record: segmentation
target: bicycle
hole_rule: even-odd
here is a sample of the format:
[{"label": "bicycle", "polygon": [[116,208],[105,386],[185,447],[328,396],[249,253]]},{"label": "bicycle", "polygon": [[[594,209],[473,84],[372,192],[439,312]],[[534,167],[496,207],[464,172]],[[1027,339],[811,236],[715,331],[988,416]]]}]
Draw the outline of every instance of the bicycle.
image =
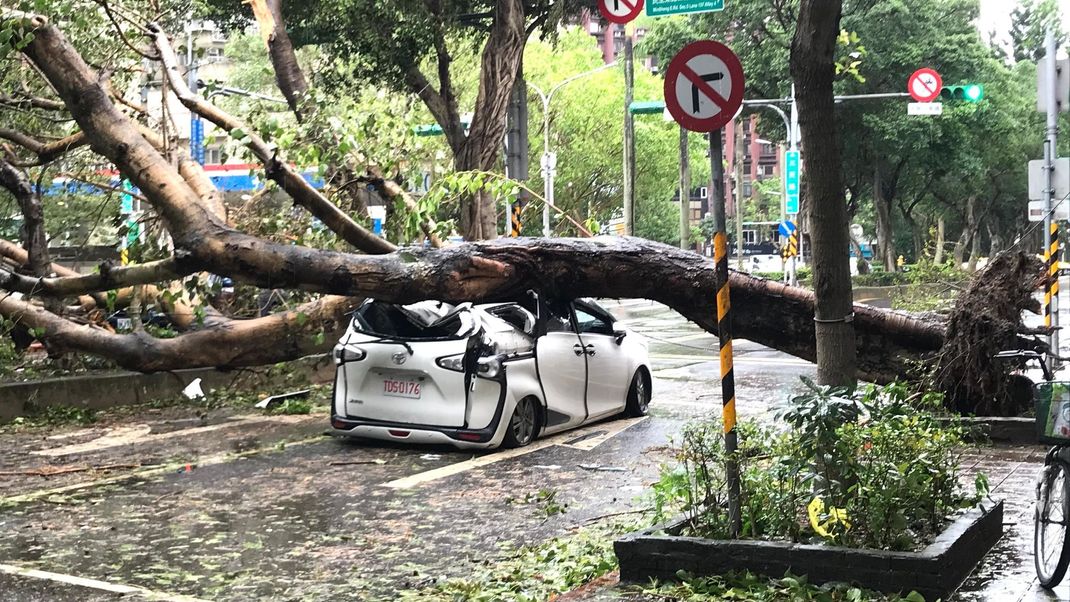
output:
[{"label": "bicycle", "polygon": [[994,357],[1038,360],[1045,380],[1033,388],[1039,442],[1053,444],[1045,456],[1044,467],[1036,485],[1036,505],[1034,517],[1034,563],[1039,582],[1045,589],[1053,589],[1062,581],[1070,564],[1070,538],[1066,538],[1070,511],[1070,413],[1070,383],[1056,381],[1042,354],[1035,351],[1018,350],[1000,352]]}]

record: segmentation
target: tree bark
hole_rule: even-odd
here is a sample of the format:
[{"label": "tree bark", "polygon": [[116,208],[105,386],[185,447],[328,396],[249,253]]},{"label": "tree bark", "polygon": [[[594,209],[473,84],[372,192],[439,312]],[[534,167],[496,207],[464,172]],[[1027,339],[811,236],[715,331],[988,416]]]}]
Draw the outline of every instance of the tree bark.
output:
[{"label": "tree bark", "polygon": [[938,217],[937,224],[937,230],[936,247],[934,253],[934,265],[942,265],[944,261],[945,248],[945,220],[942,214]]},{"label": "tree bark", "polygon": [[[493,25],[482,55],[479,79],[479,88],[469,132],[459,149],[455,149],[455,166],[459,171],[490,170],[498,158],[505,130],[509,102],[526,41],[524,8],[522,0],[496,0]],[[462,205],[461,221],[462,233],[467,240],[493,239],[497,234],[495,199],[483,191],[468,202],[467,212]]]},{"label": "tree bark", "polygon": [[884,179],[879,159],[874,168],[873,197],[876,217],[878,245],[882,264],[886,271],[893,272],[897,270],[896,259],[896,251],[894,245],[891,211],[892,199],[886,195]]},{"label": "tree bark", "polygon": [[8,190],[17,201],[24,219],[20,234],[23,246],[27,253],[27,266],[31,274],[40,277],[49,276],[51,263],[49,258],[47,237],[44,227],[44,217],[41,200],[24,174],[4,159],[0,158],[0,186]]},{"label": "tree bark", "polygon": [[841,13],[841,0],[801,0],[796,31],[792,39],[790,62],[792,76],[796,86],[800,125],[808,157],[805,183],[811,210],[810,217],[815,297],[814,307],[815,317],[817,375],[820,383],[833,385],[851,385],[855,384],[857,360],[855,326],[858,322],[858,309],[853,307],[848,253],[849,235],[834,104],[834,54]]},{"label": "tree bark", "polygon": [[290,108],[301,122],[303,116],[303,100],[308,92],[308,84],[297,60],[295,51],[286,29],[281,7],[281,0],[250,0],[250,4],[262,36],[266,44],[278,87],[285,97]]}]

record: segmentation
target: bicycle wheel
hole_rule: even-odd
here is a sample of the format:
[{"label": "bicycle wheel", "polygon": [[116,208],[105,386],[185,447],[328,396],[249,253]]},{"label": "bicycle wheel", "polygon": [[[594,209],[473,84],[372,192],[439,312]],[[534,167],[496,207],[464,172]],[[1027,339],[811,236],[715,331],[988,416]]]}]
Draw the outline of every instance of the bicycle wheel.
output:
[{"label": "bicycle wheel", "polygon": [[1037,487],[1037,502],[1035,515],[1034,555],[1037,574],[1042,587],[1049,589],[1053,588],[1061,582],[1070,563],[1070,541],[1067,537],[1067,516],[1070,512],[1070,496],[1068,496],[1068,465],[1064,461],[1054,458],[1045,467]]}]

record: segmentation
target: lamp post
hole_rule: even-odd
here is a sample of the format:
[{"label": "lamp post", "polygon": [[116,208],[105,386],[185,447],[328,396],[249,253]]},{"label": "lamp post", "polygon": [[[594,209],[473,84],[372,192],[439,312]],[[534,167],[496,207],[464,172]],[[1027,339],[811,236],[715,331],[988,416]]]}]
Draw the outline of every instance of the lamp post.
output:
[{"label": "lamp post", "polygon": [[541,159],[541,169],[544,180],[543,235],[548,238],[551,234],[550,221],[550,208],[554,203],[554,178],[556,171],[556,154],[550,150],[550,140],[549,129],[550,119],[549,106],[554,94],[564,86],[572,82],[615,66],[615,61],[585,72],[569,77],[555,85],[548,93],[544,93],[539,87],[530,81],[525,83],[538,94],[543,106],[543,121],[544,147]]}]

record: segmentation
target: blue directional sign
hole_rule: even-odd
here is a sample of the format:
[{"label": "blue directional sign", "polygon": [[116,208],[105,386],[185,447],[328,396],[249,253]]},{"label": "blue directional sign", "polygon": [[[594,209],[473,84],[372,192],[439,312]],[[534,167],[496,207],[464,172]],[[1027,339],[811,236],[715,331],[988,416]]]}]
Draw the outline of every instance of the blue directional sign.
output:
[{"label": "blue directional sign", "polygon": [[786,175],[785,179],[786,199],[786,213],[791,214],[798,214],[800,210],[800,155],[799,151],[786,151]]},{"label": "blue directional sign", "polygon": [[193,159],[203,166],[205,162],[205,154],[203,120],[195,114],[191,118],[190,149],[190,153]]},{"label": "blue directional sign", "polygon": [[791,235],[797,228],[795,223],[790,220],[785,220],[779,224],[778,231],[782,237],[787,237]]}]

